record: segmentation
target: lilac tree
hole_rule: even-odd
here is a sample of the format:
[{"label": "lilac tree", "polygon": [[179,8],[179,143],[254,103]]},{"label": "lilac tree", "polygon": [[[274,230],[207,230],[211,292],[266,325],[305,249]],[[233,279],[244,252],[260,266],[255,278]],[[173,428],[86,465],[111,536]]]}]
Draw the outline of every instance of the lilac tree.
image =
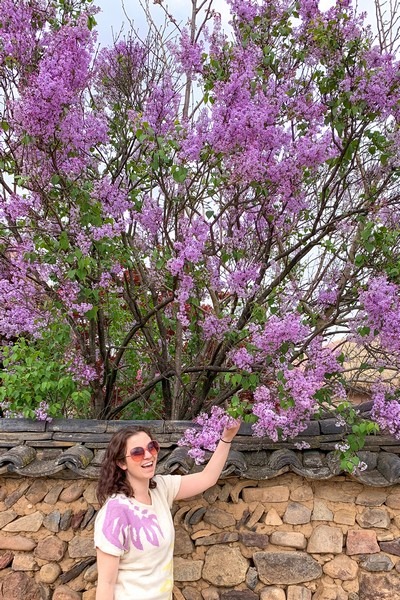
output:
[{"label": "lilac tree", "polygon": [[[188,23],[181,26],[165,8],[166,27],[159,29],[150,21],[146,40],[133,32],[109,48],[95,48],[95,11],[87,1],[0,0],[2,108],[1,112],[0,299],[3,307],[0,328],[7,359],[3,379],[21,366],[20,345],[51,358],[55,377],[90,415],[103,418],[150,416],[189,420],[204,411],[202,422],[211,425],[211,445],[228,410],[253,422],[255,435],[295,437],[319,410],[330,410],[352,422],[352,450],[361,448],[363,437],[379,426],[400,434],[399,408],[395,384],[400,348],[399,259],[399,147],[400,83],[398,63],[385,19],[381,17],[380,44],[347,0],[321,12],[315,0],[229,0],[231,30],[225,34],[211,2],[193,2]],[[353,382],[366,375],[373,380],[373,422],[358,421],[347,395]],[[8,380],[0,396],[14,411],[22,408],[16,384]],[[52,407],[73,414],[73,405],[51,392]],[[362,361],[349,361],[348,347],[362,349]],[[203,444],[206,439],[194,436],[193,445]],[[154,8],[163,12],[163,1]]]}]

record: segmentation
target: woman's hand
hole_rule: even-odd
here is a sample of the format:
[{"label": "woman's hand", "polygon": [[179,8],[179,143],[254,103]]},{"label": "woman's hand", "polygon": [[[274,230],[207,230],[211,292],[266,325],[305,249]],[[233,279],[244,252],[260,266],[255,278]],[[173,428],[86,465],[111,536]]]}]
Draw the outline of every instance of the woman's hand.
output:
[{"label": "woman's hand", "polygon": [[238,419],[236,419],[234,423],[231,425],[225,427],[223,431],[221,436],[221,440],[227,443],[230,443],[234,438],[238,432],[240,428],[242,422]]}]

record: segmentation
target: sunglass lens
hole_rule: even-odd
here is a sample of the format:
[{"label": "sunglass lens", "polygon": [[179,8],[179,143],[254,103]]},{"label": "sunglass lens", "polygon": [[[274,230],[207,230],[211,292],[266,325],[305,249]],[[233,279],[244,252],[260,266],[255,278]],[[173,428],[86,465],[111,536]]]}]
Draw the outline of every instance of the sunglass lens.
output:
[{"label": "sunglass lens", "polygon": [[138,447],[136,447],[131,449],[130,454],[133,459],[137,461],[140,461],[144,456],[145,452],[144,448]]},{"label": "sunglass lens", "polygon": [[148,445],[148,449],[151,454],[154,455],[158,453],[160,448],[158,442],[153,440]]}]

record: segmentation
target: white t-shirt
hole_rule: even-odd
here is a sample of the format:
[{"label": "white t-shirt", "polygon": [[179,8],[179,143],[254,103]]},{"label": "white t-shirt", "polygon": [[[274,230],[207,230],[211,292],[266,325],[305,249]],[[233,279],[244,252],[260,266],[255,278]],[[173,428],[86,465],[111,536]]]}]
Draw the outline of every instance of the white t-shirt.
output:
[{"label": "white t-shirt", "polygon": [[180,475],[158,475],[154,477],[158,487],[150,490],[152,505],[142,504],[134,498],[128,498],[122,494],[115,495],[108,499],[98,512],[95,523],[94,534],[95,546],[106,553],[120,557],[119,569],[115,592],[114,600],[171,600],[173,584],[173,563],[174,529],[170,508],[179,490],[181,479]]}]

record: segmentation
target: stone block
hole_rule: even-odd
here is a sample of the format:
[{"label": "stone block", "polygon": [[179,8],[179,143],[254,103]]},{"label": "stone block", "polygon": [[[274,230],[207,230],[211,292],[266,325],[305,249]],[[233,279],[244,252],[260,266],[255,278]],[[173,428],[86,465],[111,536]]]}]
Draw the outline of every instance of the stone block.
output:
[{"label": "stone block", "polygon": [[302,485],[290,491],[290,499],[295,502],[299,502],[312,501],[313,499],[313,492],[312,488],[308,485]]},{"label": "stone block", "polygon": [[347,482],[336,482],[324,483],[316,487],[316,497],[333,502],[350,503],[355,503],[356,497],[360,494],[363,489],[362,485],[355,482]]},{"label": "stone block", "polygon": [[67,543],[63,541],[56,536],[47,536],[47,537],[39,541],[34,553],[37,558],[51,562],[52,561],[59,561],[63,558],[67,548]]},{"label": "stone block", "polygon": [[203,566],[203,561],[197,560],[184,559],[180,557],[174,558],[174,577],[175,581],[181,582],[188,581],[197,581],[201,579]]},{"label": "stone block", "polygon": [[362,600],[400,600],[399,573],[388,573],[382,574],[372,573],[362,573],[360,578],[359,599]]},{"label": "stone block", "polygon": [[356,504],[366,506],[372,507],[376,506],[380,506],[385,503],[387,496],[387,492],[383,490],[370,488],[366,488],[357,496],[356,500]]},{"label": "stone block", "polygon": [[323,566],[323,572],[333,579],[339,579],[343,581],[356,579],[358,572],[358,565],[356,561],[345,555],[341,554],[342,555],[335,556],[333,560],[326,562]]},{"label": "stone block", "polygon": [[351,526],[355,524],[356,518],[356,512],[354,508],[349,506],[349,508],[340,509],[335,511],[333,521],[338,524],[349,525]]},{"label": "stone block", "polygon": [[322,569],[318,562],[305,552],[256,552],[253,556],[254,563],[257,569],[260,579],[263,583],[271,585],[282,584],[287,585],[300,583],[317,579],[322,575]]},{"label": "stone block", "polygon": [[336,527],[321,524],[316,527],[312,533],[308,541],[307,552],[312,554],[317,553],[329,553],[338,554],[342,553],[343,547],[343,534],[342,530]]},{"label": "stone block", "polygon": [[307,540],[303,534],[298,532],[290,532],[276,531],[271,534],[270,539],[271,544],[286,547],[291,547],[297,549],[304,550],[307,544]]},{"label": "stone block", "polygon": [[389,572],[394,568],[394,564],[390,558],[386,555],[382,553],[376,553],[368,556],[360,561],[360,566],[365,570],[369,572]]},{"label": "stone block", "polygon": [[2,597],[5,600],[45,600],[45,597],[41,588],[34,580],[34,579],[24,572],[12,572],[3,579],[2,586]]},{"label": "stone block", "polygon": [[333,521],[333,512],[329,509],[324,501],[315,497],[314,506],[311,517],[311,521]]},{"label": "stone block", "polygon": [[187,531],[180,527],[175,529],[175,541],[174,554],[179,555],[188,554],[192,552],[194,547],[190,536]]},{"label": "stone block", "polygon": [[3,529],[3,531],[16,533],[19,532],[37,532],[41,527],[43,522],[44,516],[41,512],[37,511],[31,514],[21,517],[7,524]]},{"label": "stone block", "polygon": [[390,526],[390,517],[387,511],[383,508],[366,508],[361,514],[357,515],[356,519],[358,524],[363,528],[368,529],[375,528],[388,529]]},{"label": "stone block", "polygon": [[233,587],[245,581],[247,569],[249,565],[248,560],[243,557],[239,548],[220,546],[212,546],[206,553],[202,576],[207,581],[213,585],[220,587]]},{"label": "stone block", "polygon": [[274,586],[269,586],[264,588],[263,588],[260,593],[260,600],[286,600],[286,597],[285,590],[281,588]]},{"label": "stone block", "polygon": [[281,518],[275,508],[271,508],[267,513],[264,518],[264,522],[266,525],[279,526],[283,524],[283,522]]},{"label": "stone block", "polygon": [[366,554],[373,554],[379,552],[380,548],[379,547],[376,536],[376,532],[369,530],[349,530],[347,536],[346,547],[346,551],[348,555]]},{"label": "stone block", "polygon": [[311,590],[303,586],[299,586],[293,585],[292,586],[288,586],[287,591],[287,600],[311,600]]},{"label": "stone block", "polygon": [[7,536],[0,533],[0,550],[25,551],[31,551],[36,547],[37,543],[33,540],[24,536],[18,535],[13,535]]},{"label": "stone block", "polygon": [[309,523],[311,519],[311,509],[304,505],[300,503],[294,502],[290,502],[283,516],[283,521],[290,524],[294,525],[298,525],[302,524]]},{"label": "stone block", "polygon": [[278,503],[285,502],[289,501],[290,491],[288,486],[270,486],[272,487],[252,488],[245,488],[242,493],[243,499],[245,503],[257,502]]},{"label": "stone block", "polygon": [[217,508],[211,507],[205,513],[203,518],[204,522],[214,525],[220,528],[225,528],[235,526],[236,522],[235,518],[229,513],[223,510]]}]

